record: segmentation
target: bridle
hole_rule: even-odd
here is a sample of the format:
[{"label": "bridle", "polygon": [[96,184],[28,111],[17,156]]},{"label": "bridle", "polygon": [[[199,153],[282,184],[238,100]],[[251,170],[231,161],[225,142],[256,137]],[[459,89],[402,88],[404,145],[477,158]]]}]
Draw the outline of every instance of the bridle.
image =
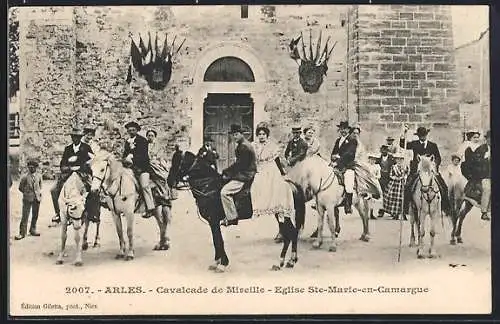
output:
[{"label": "bridle", "polygon": [[102,191],[104,194],[109,195],[107,192],[106,188],[104,188],[104,181],[106,177],[106,174],[108,170],[109,166],[109,161],[106,161],[106,164],[103,177],[101,178],[95,175],[93,175],[92,180],[96,179],[100,181],[99,188],[99,193]]},{"label": "bridle", "polygon": [[[335,177],[335,171],[333,167],[332,170],[328,176],[323,182],[323,178],[320,179],[320,181],[318,189],[313,195],[316,196],[321,192],[326,190],[334,183]],[[326,183],[326,184],[323,188],[322,186]]]},{"label": "bridle", "polygon": [[434,184],[435,172],[431,170],[431,179],[428,185],[424,185],[419,170],[419,179],[421,186],[420,191],[420,195],[421,205],[423,205],[423,201],[427,202],[428,207],[429,215],[431,211],[431,204],[438,195],[440,193],[439,188],[435,189],[433,185]]}]

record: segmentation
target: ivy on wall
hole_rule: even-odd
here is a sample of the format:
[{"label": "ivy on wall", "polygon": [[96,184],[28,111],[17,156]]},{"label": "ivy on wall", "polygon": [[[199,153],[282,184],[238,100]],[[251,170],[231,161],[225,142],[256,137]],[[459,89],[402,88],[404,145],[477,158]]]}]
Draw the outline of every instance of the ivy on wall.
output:
[{"label": "ivy on wall", "polygon": [[18,12],[16,8],[10,10],[9,21],[9,97],[13,97],[19,89],[19,54],[18,56],[19,48],[19,29]]}]

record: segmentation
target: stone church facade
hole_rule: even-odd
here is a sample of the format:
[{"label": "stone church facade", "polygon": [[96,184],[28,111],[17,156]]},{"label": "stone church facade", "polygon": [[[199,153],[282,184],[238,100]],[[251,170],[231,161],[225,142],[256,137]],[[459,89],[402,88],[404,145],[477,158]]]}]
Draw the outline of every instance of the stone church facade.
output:
[{"label": "stone church facade", "polygon": [[[377,150],[386,135],[399,136],[402,123],[432,127],[432,139],[440,143],[445,157],[459,145],[456,134],[461,134],[450,8],[445,6],[305,6],[298,6],[215,6],[185,7],[181,6],[141,7],[48,7],[20,9],[20,80],[21,166],[26,157],[35,156],[41,160],[45,176],[50,178],[56,171],[64,147],[70,140],[67,134],[73,125],[95,124],[100,142],[112,144],[125,134],[123,126],[128,120],[136,120],[145,128],[156,129],[166,155],[171,155],[174,144],[185,143],[194,150],[202,144],[203,134],[209,134],[225,145],[224,138],[230,122],[242,122],[251,134],[258,122],[265,121],[270,124],[272,137],[281,144],[285,144],[291,125],[314,125],[322,145],[321,154],[328,157],[336,135],[336,125],[341,119],[359,123],[363,129],[362,140],[369,150]],[[184,46],[174,58],[172,77],[165,90],[151,90],[144,79],[135,73],[129,85],[126,81],[130,58],[130,36],[138,43],[139,34],[146,40],[149,31],[154,39],[157,32],[161,42],[168,31],[169,38],[186,39]],[[319,91],[313,94],[304,93],[299,83],[298,64],[289,57],[288,44],[302,32],[308,49],[309,33],[315,43],[321,29],[324,43],[328,36],[337,42],[329,62],[329,68]],[[251,77],[226,82],[217,75],[232,72],[224,70],[232,67]],[[232,155],[230,146],[220,149],[226,162]]]}]

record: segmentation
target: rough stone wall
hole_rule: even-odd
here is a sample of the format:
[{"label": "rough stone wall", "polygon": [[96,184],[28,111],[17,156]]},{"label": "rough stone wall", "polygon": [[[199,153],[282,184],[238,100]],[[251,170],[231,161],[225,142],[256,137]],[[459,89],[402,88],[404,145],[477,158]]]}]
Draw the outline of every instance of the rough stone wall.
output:
[{"label": "rough stone wall", "polygon": [[27,157],[39,158],[46,177],[51,177],[54,170],[53,166],[58,165],[60,156],[67,141],[66,133],[70,130],[73,122],[74,82],[75,27],[73,21],[73,10],[69,8],[54,8],[45,7],[34,9],[22,9],[20,19],[20,94],[21,104],[20,109],[21,147],[20,166],[24,168]]},{"label": "rough stone wall", "polygon": [[485,130],[489,129],[490,111],[490,95],[489,72],[489,32],[484,32],[479,39],[472,40],[471,42],[456,48],[455,52],[457,72],[460,97],[460,108],[461,116],[466,129],[474,127]]},{"label": "rough stone wall", "polygon": [[450,6],[387,5],[385,6],[357,6],[357,14],[359,53],[359,120],[370,135],[365,138],[367,146],[373,149],[383,143],[383,137],[389,134],[399,137],[402,123],[410,123],[412,130],[421,125],[431,128],[430,139],[439,143],[445,156],[459,145],[453,133],[458,133],[459,113],[457,95],[457,80],[453,49],[453,41]]},{"label": "rough stone wall", "polygon": [[[345,84],[346,31],[340,24],[339,15],[346,7],[301,6],[298,11],[296,6],[271,7],[249,6],[249,18],[241,19],[239,6],[217,7],[198,7],[198,14],[193,14],[192,7],[100,7],[54,8],[55,12],[72,10],[71,19],[48,27],[38,19],[28,19],[27,23],[36,43],[27,38],[22,39],[24,60],[31,62],[26,77],[28,90],[25,94],[26,103],[21,114],[24,136],[22,142],[24,152],[31,148],[38,153],[43,161],[50,162],[43,171],[47,174],[55,172],[64,144],[70,141],[65,133],[74,122],[83,125],[90,123],[98,126],[97,136],[103,144],[116,144],[115,127],[124,136],[123,124],[130,119],[136,119],[142,124],[156,129],[166,154],[170,156],[174,143],[187,139],[191,127],[201,127],[201,125],[191,125],[190,114],[192,103],[188,95],[197,61],[205,49],[217,43],[234,41],[245,43],[262,54],[260,58],[268,76],[268,100],[264,109],[270,112],[272,135],[279,142],[285,143],[292,123],[305,125],[310,123],[317,127],[324,151],[329,153],[336,131],[335,124],[347,115],[346,103],[347,91]],[[174,34],[180,40],[186,38],[186,44],[174,61],[172,79],[164,91],[151,90],[143,79],[135,75],[130,85],[125,82],[129,65],[130,35],[138,41],[138,32],[145,36],[149,30],[153,37],[158,31],[160,44],[167,31],[171,40]],[[317,94],[305,94],[298,81],[298,66],[288,55],[288,43],[303,31],[307,47],[311,29],[315,43],[320,29],[323,29],[323,44],[329,34],[337,44],[330,59],[328,74]],[[61,50],[52,53],[52,45],[59,42]],[[39,91],[31,91],[36,86],[40,87]],[[51,90],[51,96],[42,95]],[[30,134],[36,134],[34,143]]]}]

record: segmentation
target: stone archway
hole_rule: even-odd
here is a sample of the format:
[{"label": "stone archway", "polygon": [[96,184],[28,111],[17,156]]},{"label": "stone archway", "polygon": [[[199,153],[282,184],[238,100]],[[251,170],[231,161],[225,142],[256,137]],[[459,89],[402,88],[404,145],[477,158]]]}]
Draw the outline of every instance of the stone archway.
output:
[{"label": "stone archway", "polygon": [[[239,43],[223,42],[209,48],[202,52],[198,61],[192,74],[193,85],[191,95],[193,101],[192,110],[192,125],[190,134],[191,142],[191,150],[197,150],[203,143],[203,120],[204,102],[209,94],[249,94],[253,100],[253,125],[261,121],[269,119],[264,109],[267,98],[266,93],[267,77],[264,67],[259,59],[255,50],[243,44]],[[234,57],[246,63],[253,73],[255,82],[218,82],[204,81],[205,73],[212,63],[223,57]]]}]

